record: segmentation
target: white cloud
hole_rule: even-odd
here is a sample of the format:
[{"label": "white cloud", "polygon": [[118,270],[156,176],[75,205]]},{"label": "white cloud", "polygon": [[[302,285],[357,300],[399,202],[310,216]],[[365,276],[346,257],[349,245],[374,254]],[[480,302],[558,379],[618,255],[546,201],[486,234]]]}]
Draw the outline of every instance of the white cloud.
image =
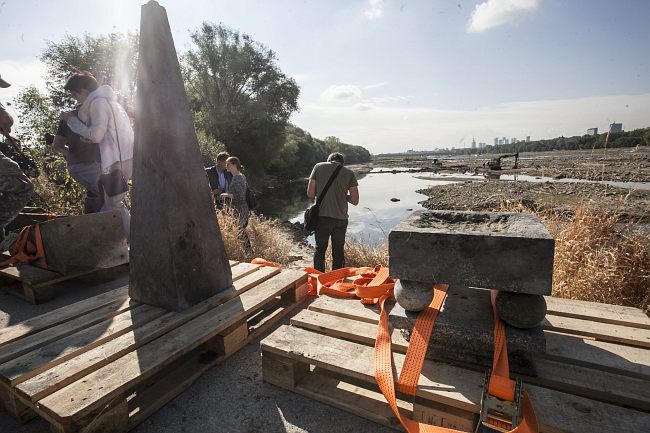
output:
[{"label": "white cloud", "polygon": [[380,83],[376,83],[368,85],[363,87],[363,89],[370,89],[379,88],[387,85],[389,83],[387,82],[378,82]]},{"label": "white cloud", "polygon": [[358,86],[352,85],[332,85],[323,92],[322,92],[320,96],[321,100],[330,102],[339,101],[343,101],[356,99],[361,97],[361,90]]},{"label": "white cloud", "polygon": [[516,21],[524,17],[537,8],[539,4],[539,0],[489,0],[477,5],[472,13],[468,28],[468,32],[481,32],[504,24],[508,22]]},{"label": "white cloud", "polygon": [[367,103],[359,103],[354,106],[355,109],[359,111],[368,111],[373,109],[376,108],[373,104]]},{"label": "white cloud", "polygon": [[650,93],[637,95],[600,96],[561,100],[547,100],[507,103],[482,107],[476,110],[449,110],[419,107],[388,105],[384,106],[361,100],[357,105],[337,106],[326,104],[301,104],[301,111],[293,116],[292,121],[317,137],[336,136],[345,142],[364,145],[373,153],[392,152],[409,149],[423,150],[446,147],[458,146],[460,138],[475,137],[477,142],[492,143],[495,136],[516,137],[522,139],[529,134],[533,140],[540,139],[584,134],[587,128],[594,127],[604,130],[614,120],[623,122],[624,130],[630,130],[649,126],[647,114],[650,110]]},{"label": "white cloud", "polygon": [[372,20],[380,18],[383,14],[383,0],[369,0],[367,7],[364,11],[364,15],[365,15],[367,19]]}]

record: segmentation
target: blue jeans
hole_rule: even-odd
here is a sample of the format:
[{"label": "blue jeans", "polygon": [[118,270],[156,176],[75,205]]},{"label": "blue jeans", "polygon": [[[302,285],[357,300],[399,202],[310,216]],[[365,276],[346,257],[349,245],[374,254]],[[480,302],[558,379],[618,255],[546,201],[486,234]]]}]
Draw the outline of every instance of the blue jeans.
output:
[{"label": "blue jeans", "polygon": [[98,163],[86,163],[72,164],[68,165],[68,170],[72,178],[80,184],[86,189],[86,196],[84,200],[84,212],[86,214],[99,212],[103,203],[103,195],[100,191],[100,188],[98,182],[101,171],[101,165]]}]

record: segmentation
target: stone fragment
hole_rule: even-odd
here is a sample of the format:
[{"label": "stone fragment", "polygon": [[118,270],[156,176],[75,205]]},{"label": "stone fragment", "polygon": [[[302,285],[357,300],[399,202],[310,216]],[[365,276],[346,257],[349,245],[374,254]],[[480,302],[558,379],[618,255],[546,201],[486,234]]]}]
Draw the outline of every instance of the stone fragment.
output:
[{"label": "stone fragment", "polygon": [[232,276],[200,154],[194,127],[166,12],[156,1],[150,1],[142,6],[141,17],[137,81],[136,114],[132,200],[130,284],[129,294],[132,299],[179,312],[232,286]]},{"label": "stone fragment", "polygon": [[547,295],[551,293],[554,248],[554,240],[545,227],[536,216],[520,214],[449,211],[419,211],[413,213],[394,228],[389,235],[389,267],[393,278],[432,283],[446,283],[453,287],[476,287],[532,294]]},{"label": "stone fragment", "polygon": [[418,312],[424,309],[430,304],[433,299],[434,293],[433,288],[433,284],[429,283],[423,283],[405,280],[399,280],[395,283],[394,290],[394,295],[398,304],[407,311]]},{"label": "stone fragment", "polygon": [[[489,291],[476,289],[450,287],[446,298],[440,313],[438,314],[427,351],[429,357],[447,362],[476,365],[482,367],[491,367],[494,348],[493,325],[493,312]],[[532,376],[536,375],[533,360],[533,354],[545,351],[545,337],[541,327],[523,330],[506,325],[506,340],[511,371]],[[398,329],[406,339],[410,341],[410,336],[418,314],[406,311],[397,303],[389,313],[389,320],[394,329]]]},{"label": "stone fragment", "polygon": [[40,228],[48,269],[55,271],[64,275],[75,272],[87,271],[112,268],[129,262],[129,253],[126,241],[120,211],[113,210],[105,212],[58,218],[53,220],[40,223]]},{"label": "stone fragment", "polygon": [[497,295],[495,301],[497,312],[502,320],[508,324],[514,327],[526,329],[536,327],[540,325],[544,319],[547,311],[546,302],[543,296],[500,291]]}]

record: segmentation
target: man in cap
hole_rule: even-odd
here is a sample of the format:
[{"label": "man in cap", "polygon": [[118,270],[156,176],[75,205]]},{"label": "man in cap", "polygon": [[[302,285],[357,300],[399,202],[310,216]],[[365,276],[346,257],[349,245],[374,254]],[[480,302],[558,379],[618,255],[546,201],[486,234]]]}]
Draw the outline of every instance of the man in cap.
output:
[{"label": "man in cap", "polygon": [[[33,185],[16,163],[0,151],[0,241],[4,238],[4,227],[9,224],[20,212],[26,204],[32,195]],[[14,140],[10,135],[13,124],[13,119],[9,113],[5,110],[4,106],[0,102],[0,134],[7,140],[13,141]],[[0,77],[0,88],[8,88],[10,84]]]}]

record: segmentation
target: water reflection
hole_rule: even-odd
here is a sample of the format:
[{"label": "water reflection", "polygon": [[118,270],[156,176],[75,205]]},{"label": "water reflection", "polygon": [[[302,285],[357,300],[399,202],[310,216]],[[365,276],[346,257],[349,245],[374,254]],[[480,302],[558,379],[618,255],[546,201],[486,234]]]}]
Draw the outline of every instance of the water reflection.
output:
[{"label": "water reflection", "polygon": [[[413,211],[424,208],[417,202],[425,200],[426,196],[416,193],[416,190],[426,188],[430,186],[453,183],[453,181],[423,179],[412,173],[379,174],[369,173],[358,175],[360,202],[358,206],[349,206],[349,218],[348,235],[374,242],[383,242],[387,240],[388,232],[398,223]],[[266,191],[260,201],[260,210],[264,215],[293,222],[302,222],[304,210],[313,202],[306,197],[307,179],[288,183],[281,188]],[[400,201],[391,201],[392,197]]]}]

